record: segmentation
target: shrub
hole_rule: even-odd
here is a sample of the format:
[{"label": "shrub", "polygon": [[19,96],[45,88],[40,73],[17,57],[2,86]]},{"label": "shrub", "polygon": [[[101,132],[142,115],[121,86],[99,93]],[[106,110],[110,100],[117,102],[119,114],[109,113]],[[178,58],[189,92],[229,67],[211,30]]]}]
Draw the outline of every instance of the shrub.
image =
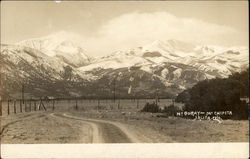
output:
[{"label": "shrub", "polygon": [[144,107],[141,111],[143,112],[147,112],[156,113],[161,111],[158,105],[154,102],[154,103],[149,104],[151,103],[146,103]]}]

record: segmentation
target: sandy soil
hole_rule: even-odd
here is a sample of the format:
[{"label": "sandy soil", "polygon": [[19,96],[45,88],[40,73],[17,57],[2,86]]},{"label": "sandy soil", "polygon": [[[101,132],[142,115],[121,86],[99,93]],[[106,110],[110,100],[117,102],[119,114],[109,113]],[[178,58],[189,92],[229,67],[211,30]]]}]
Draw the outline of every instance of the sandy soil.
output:
[{"label": "sandy soil", "polygon": [[102,111],[102,112],[93,111],[83,112],[85,111],[57,112],[39,112],[32,112],[1,117],[1,143],[82,143],[153,143],[180,142],[249,142],[248,121],[238,121],[226,120],[221,123],[214,121],[196,121],[177,118],[169,118],[157,117],[157,114],[134,112]]}]

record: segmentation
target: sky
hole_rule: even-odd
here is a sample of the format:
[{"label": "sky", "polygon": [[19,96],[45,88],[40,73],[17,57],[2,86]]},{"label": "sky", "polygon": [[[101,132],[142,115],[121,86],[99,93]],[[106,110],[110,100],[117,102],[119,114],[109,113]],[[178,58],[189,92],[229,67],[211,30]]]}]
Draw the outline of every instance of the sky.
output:
[{"label": "sky", "polygon": [[117,50],[131,48],[145,45],[156,40],[161,40],[176,39],[204,45],[241,46],[248,46],[248,5],[247,1],[175,1],[75,1],[61,1],[60,3],[53,1],[24,1],[20,2],[14,1],[1,1],[1,43],[5,43],[12,44],[27,39],[45,36],[59,31],[63,31],[78,37],[85,48],[91,55],[105,55]]}]

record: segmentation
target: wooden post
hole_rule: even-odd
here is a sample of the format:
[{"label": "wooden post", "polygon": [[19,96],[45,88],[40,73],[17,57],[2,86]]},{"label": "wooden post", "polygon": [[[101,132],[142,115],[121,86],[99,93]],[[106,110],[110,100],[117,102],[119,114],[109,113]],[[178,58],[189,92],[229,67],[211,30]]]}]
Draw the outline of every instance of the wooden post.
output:
[{"label": "wooden post", "polygon": [[55,104],[55,100],[54,98],[52,103],[53,105],[52,109],[53,109],[54,112],[55,106],[54,108]]},{"label": "wooden post", "polygon": [[[22,84],[22,101],[24,105],[24,84]],[[25,108],[25,110],[26,110],[26,109]]]},{"label": "wooden post", "polygon": [[30,99],[29,106],[29,110],[31,113],[31,103],[32,101]]},{"label": "wooden post", "polygon": [[115,104],[116,98],[116,78],[114,78],[114,91],[113,98]]},{"label": "wooden post", "polygon": [[20,111],[22,114],[22,100],[18,101],[20,102]]},{"label": "wooden post", "polygon": [[139,100],[137,98],[137,110],[139,107]]},{"label": "wooden post", "polygon": [[38,110],[41,110],[41,105],[45,111],[47,110],[44,105],[42,99],[40,99],[40,104],[38,106]]},{"label": "wooden post", "polygon": [[36,111],[36,101],[34,99],[34,111]]},{"label": "wooden post", "polygon": [[24,101],[23,99],[23,101],[25,105],[25,112],[27,112],[27,101]]},{"label": "wooden post", "polygon": [[120,108],[120,99],[119,97],[118,104],[118,111]]},{"label": "wooden post", "polygon": [[41,108],[41,100],[43,99],[40,99],[40,102],[38,106],[38,110],[42,109]]},{"label": "wooden post", "polygon": [[77,99],[78,98],[75,99],[76,103],[76,110],[78,110]]},{"label": "wooden post", "polygon": [[10,114],[9,103],[10,105],[10,100],[8,100],[7,108],[8,106],[7,110],[8,116]]},{"label": "wooden post", "polygon": [[0,116],[2,116],[2,100],[0,95]]},{"label": "wooden post", "polygon": [[14,112],[16,115],[16,100],[14,100]]},{"label": "wooden post", "polygon": [[39,109],[40,111],[40,107],[43,106],[43,107],[46,112],[46,107],[44,105],[42,101],[42,98],[40,101]]}]

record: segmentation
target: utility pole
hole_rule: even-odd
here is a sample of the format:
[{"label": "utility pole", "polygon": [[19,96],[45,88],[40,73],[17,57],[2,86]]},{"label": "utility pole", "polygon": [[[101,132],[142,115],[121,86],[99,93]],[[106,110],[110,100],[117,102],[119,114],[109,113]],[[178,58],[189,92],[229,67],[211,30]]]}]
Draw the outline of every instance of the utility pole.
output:
[{"label": "utility pole", "polygon": [[22,101],[24,105],[24,84],[22,84]]},{"label": "utility pole", "polygon": [[[0,116],[2,116],[2,93],[0,93]],[[3,92],[2,79],[2,75],[0,72],[0,92]],[[2,66],[0,64],[0,70],[2,70]],[[1,56],[1,55],[0,54],[0,56]]]},{"label": "utility pole", "polygon": [[116,76],[114,79],[114,89],[113,96],[114,102],[115,104],[116,96],[116,91],[115,93],[116,89],[115,86],[116,88]]},{"label": "utility pole", "polygon": [[[2,97],[0,93],[0,116],[2,116]],[[0,86],[1,88],[2,87],[1,82],[1,74],[0,76]],[[0,88],[0,92],[2,89]]]},{"label": "utility pole", "polygon": [[158,105],[159,97],[158,98],[158,93],[159,89],[157,87],[156,92],[156,96],[155,101],[156,99],[156,105]]}]

